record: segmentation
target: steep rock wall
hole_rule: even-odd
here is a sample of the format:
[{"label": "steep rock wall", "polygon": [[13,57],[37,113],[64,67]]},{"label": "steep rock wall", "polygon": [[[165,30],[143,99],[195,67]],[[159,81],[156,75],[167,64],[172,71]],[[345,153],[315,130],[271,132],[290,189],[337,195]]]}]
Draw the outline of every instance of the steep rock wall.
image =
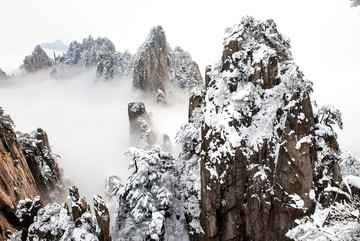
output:
[{"label": "steep rock wall", "polygon": [[[58,167],[55,159],[51,157],[51,152],[47,138],[46,133],[41,130],[35,131],[36,137],[31,137],[30,135],[19,137],[21,140],[21,145],[13,129],[13,123],[10,117],[4,114],[4,112],[0,106],[0,159],[1,165],[0,172],[0,239],[6,239],[9,232],[21,229],[20,221],[16,214],[17,206],[19,201],[28,198],[32,199],[40,195],[45,202],[52,201],[63,194],[63,188],[62,175]],[[24,143],[25,139],[28,141],[26,146]]]},{"label": "steep rock wall", "polygon": [[140,48],[136,57],[135,57],[133,77],[133,83],[134,87],[148,92],[157,93],[161,91],[165,93],[166,85],[167,87],[169,81],[168,68],[169,57],[168,54],[168,48],[165,33],[160,25],[152,28],[149,35],[144,43]]},{"label": "steep rock wall", "polygon": [[[309,95],[311,91],[311,83],[303,79],[303,75],[292,61],[289,40],[278,32],[275,23],[271,20],[262,22],[246,16],[241,23],[227,30],[227,36],[224,41],[224,49],[221,63],[212,69],[207,68],[206,91],[201,100],[192,101],[194,106],[190,105],[190,116],[196,107],[200,108],[204,119],[201,129],[201,146],[200,165],[201,181],[200,220],[205,236],[198,239],[213,240],[287,240],[286,232],[295,226],[295,219],[311,214],[314,210],[316,201],[321,195],[328,200],[333,198],[332,194],[325,196],[320,193],[324,190],[317,174],[318,162],[315,128],[315,120]],[[334,168],[326,168],[334,181],[330,183],[337,186],[342,177]],[[333,160],[325,165],[337,166]]]}]

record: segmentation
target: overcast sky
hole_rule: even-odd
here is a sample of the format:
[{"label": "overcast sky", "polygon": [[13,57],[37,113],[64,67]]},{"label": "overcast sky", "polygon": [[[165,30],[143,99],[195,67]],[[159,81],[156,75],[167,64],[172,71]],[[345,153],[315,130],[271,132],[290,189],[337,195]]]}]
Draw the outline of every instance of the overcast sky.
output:
[{"label": "overcast sky", "polygon": [[0,12],[0,68],[9,73],[21,64],[24,56],[31,53],[35,45],[60,39],[67,45],[74,40],[80,41],[89,35],[107,37],[115,44],[117,50],[135,52],[153,26],[162,25],[166,33],[168,41],[172,47],[179,46],[191,53],[193,58],[200,66],[202,73],[206,65],[216,63],[220,58],[224,29],[240,21],[245,14],[261,19],[273,18],[277,24],[279,31],[291,38],[293,57],[306,77],[314,82],[315,92],[312,97],[320,104],[333,104],[343,112],[344,129],[340,134],[340,141],[343,148],[360,154],[360,141],[356,138],[360,131],[359,99],[360,41],[360,7],[350,8],[350,0],[304,0],[300,1],[284,0],[251,0],[203,1],[185,0],[181,1],[149,0],[140,1],[136,0],[61,0],[17,0],[15,1],[2,1]]}]

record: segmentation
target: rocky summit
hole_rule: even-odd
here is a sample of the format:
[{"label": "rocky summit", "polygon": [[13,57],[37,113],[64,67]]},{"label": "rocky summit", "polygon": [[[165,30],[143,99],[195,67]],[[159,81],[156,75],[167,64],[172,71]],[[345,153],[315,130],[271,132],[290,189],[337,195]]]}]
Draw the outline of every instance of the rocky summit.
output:
[{"label": "rocky summit", "polygon": [[317,202],[327,205],[333,201],[342,179],[337,160],[333,158],[339,152],[336,141],[329,134],[327,142],[318,132],[326,123],[320,121],[313,112],[310,99],[311,83],[303,79],[303,75],[292,60],[289,40],[279,33],[273,20],[259,21],[247,16],[242,22],[227,30],[221,62],[211,70],[207,70],[205,92],[194,94],[190,102],[190,119],[194,120],[192,126],[200,126],[201,132],[194,141],[196,144],[191,156],[199,156],[201,181],[200,210],[200,222],[203,230],[192,236],[197,240],[288,240],[287,231],[296,226],[295,220],[313,213]]},{"label": "rocky summit", "polygon": [[133,83],[134,87],[138,88],[145,91],[150,92],[156,93],[165,92],[166,87],[169,83],[168,66],[169,59],[168,58],[168,48],[165,33],[160,25],[156,27],[152,28],[146,40],[143,44],[139,49],[134,61]]},{"label": "rocky summit", "polygon": [[37,45],[31,55],[25,57],[25,59],[23,61],[23,68],[28,72],[35,72],[40,70],[45,69],[52,66],[53,64],[53,62],[46,53],[40,46],[41,45]]},{"label": "rocky summit", "polygon": [[178,47],[172,50],[166,40],[165,32],[161,26],[157,26],[152,28],[144,43],[140,47],[135,57],[133,75],[133,86],[138,89],[142,90],[149,93],[157,94],[158,100],[164,98],[166,95],[167,89],[170,83],[181,88],[189,89],[201,85],[202,79],[198,66],[192,59],[189,53]]}]

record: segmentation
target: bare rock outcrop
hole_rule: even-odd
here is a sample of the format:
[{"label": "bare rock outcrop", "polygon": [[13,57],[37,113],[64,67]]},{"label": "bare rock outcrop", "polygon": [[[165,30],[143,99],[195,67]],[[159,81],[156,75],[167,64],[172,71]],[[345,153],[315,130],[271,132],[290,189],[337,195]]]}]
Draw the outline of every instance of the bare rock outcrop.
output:
[{"label": "bare rock outcrop", "polygon": [[144,102],[130,102],[128,105],[128,114],[130,125],[130,140],[132,145],[146,149],[150,148],[156,141],[156,136],[152,126],[151,120],[146,110]]},{"label": "bare rock outcrop", "polygon": [[53,61],[49,58],[45,51],[39,46],[41,45],[37,45],[31,55],[25,57],[25,59],[23,61],[23,66],[26,71],[31,72],[35,72],[39,70],[45,69],[50,67],[53,65]]},{"label": "bare rock outcrop", "polygon": [[45,203],[53,200],[59,197],[63,194],[62,185],[62,175],[57,165],[56,160],[51,152],[48,140],[46,133],[39,129],[33,135],[21,134],[17,137],[13,129],[13,123],[10,117],[4,114],[4,111],[0,107],[0,160],[1,164],[0,173],[0,238],[5,239],[8,231],[20,230],[24,225],[22,219],[16,215],[17,206],[20,200],[34,199],[36,196],[40,196]]},{"label": "bare rock outcrop", "polygon": [[145,42],[141,46],[135,56],[133,75],[133,85],[134,87],[143,91],[157,95],[157,99],[161,101],[165,100],[169,83],[172,83],[180,88],[189,89],[193,87],[201,85],[203,81],[197,64],[192,59],[189,53],[178,47],[172,50],[166,40],[165,32],[161,26],[157,26],[152,28]]},{"label": "bare rock outcrop", "polygon": [[108,208],[106,206],[104,201],[100,195],[96,195],[94,198],[94,210],[98,225],[101,231],[99,236],[99,241],[110,241],[112,240],[110,234],[110,216]]},{"label": "bare rock outcrop", "polygon": [[4,114],[4,112],[0,106],[0,163],[1,161],[0,175],[0,239],[6,239],[7,230],[13,231],[20,228],[20,224],[19,220],[16,216],[17,203],[21,200],[27,198],[33,199],[34,197],[39,195],[39,190],[38,190],[30,169],[23,154],[23,152],[17,139],[14,131],[12,127],[13,123],[9,116]]},{"label": "bare rock outcrop", "polygon": [[[240,24],[228,29],[221,63],[211,69],[207,68],[205,79],[206,85],[205,93],[196,93],[191,96],[189,108],[189,124],[194,127],[186,126],[186,132],[192,144],[188,148],[188,161],[194,160],[194,166],[199,157],[201,178],[200,219],[201,226],[189,224],[193,229],[192,240],[289,240],[285,233],[295,226],[295,220],[311,214],[315,210],[316,200],[325,204],[333,201],[335,194],[330,190],[338,188],[341,178],[337,162],[330,154],[338,152],[337,148],[331,148],[319,142],[329,143],[319,136],[319,121],[313,113],[309,95],[312,90],[311,83],[303,79],[303,75],[293,61],[291,56],[289,40],[279,33],[273,20],[258,21],[250,17],[245,17]],[[187,219],[194,223],[198,218],[197,213],[189,211]],[[200,125],[201,131],[200,136],[193,128]],[[336,138],[334,143],[328,145],[336,146]]]},{"label": "bare rock outcrop", "polygon": [[134,61],[133,83],[134,87],[142,90],[148,92],[157,94],[159,90],[165,93],[166,87],[169,81],[168,66],[169,59],[168,52],[168,46],[166,40],[165,32],[161,26],[157,26],[152,28],[146,40],[143,44],[139,49]]},{"label": "bare rock outcrop", "polygon": [[86,199],[84,198],[80,198],[79,191],[78,193],[78,188],[75,186],[71,186],[73,187],[69,187],[69,195],[71,199],[71,212],[72,218],[75,223],[76,226],[81,226],[81,219],[80,219],[84,213],[90,211],[90,207],[87,203]]}]

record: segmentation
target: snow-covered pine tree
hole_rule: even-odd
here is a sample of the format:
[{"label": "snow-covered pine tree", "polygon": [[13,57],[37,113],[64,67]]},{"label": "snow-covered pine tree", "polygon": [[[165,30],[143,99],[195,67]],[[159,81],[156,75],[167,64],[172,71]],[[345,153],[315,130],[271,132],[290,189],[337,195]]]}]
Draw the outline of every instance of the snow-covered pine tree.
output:
[{"label": "snow-covered pine tree", "polygon": [[177,197],[179,188],[177,186],[178,175],[174,167],[174,159],[169,153],[154,145],[151,150],[145,151],[141,149],[131,148],[127,153],[132,159],[130,167],[133,168],[133,172],[128,179],[125,185],[120,188],[117,192],[119,204],[118,214],[113,232],[115,240],[178,240],[183,238],[179,236],[186,234],[183,230],[185,229],[185,219],[182,212],[181,203]]}]

